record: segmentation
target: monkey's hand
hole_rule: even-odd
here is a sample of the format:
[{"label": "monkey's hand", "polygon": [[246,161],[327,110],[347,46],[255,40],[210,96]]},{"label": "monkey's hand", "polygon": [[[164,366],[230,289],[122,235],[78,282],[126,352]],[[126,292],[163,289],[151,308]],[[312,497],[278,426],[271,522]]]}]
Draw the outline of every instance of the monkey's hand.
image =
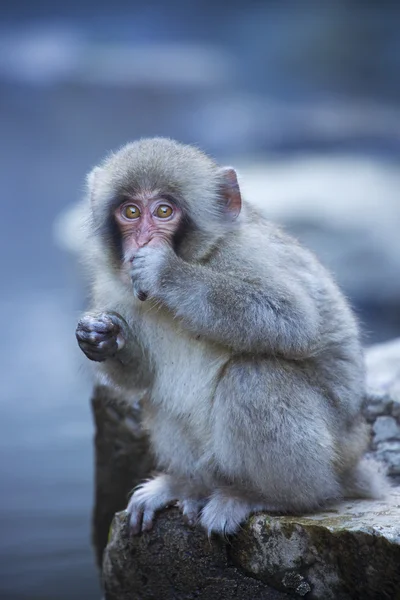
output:
[{"label": "monkey's hand", "polygon": [[159,297],[162,286],[166,283],[164,275],[173,260],[177,257],[173,250],[167,245],[155,247],[144,247],[139,250],[132,261],[131,275],[134,294],[140,300],[145,301],[148,297],[153,298]]},{"label": "monkey's hand", "polygon": [[113,356],[125,345],[126,339],[123,331],[127,326],[123,319],[118,315],[114,313],[86,313],[78,323],[76,331],[76,338],[81,349],[90,360],[102,362],[108,358]]}]

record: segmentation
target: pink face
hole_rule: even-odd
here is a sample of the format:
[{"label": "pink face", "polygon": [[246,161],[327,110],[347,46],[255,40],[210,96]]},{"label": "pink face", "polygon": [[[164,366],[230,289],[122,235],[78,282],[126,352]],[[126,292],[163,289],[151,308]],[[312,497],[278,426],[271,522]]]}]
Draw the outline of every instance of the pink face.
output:
[{"label": "pink face", "polygon": [[182,211],[172,200],[163,198],[160,193],[154,192],[150,193],[143,193],[139,196],[127,200],[120,204],[114,214],[122,235],[125,262],[133,260],[136,253],[143,246],[152,247],[167,243],[171,243],[173,235],[177,230],[182,217]]}]

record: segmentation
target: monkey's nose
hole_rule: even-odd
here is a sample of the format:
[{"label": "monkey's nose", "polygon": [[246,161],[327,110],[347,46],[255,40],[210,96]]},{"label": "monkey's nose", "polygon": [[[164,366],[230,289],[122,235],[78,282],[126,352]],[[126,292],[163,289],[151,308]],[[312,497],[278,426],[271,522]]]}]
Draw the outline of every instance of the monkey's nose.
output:
[{"label": "monkey's nose", "polygon": [[139,249],[148,245],[152,238],[151,237],[147,237],[143,239],[138,241],[137,243],[138,245],[138,249]]}]

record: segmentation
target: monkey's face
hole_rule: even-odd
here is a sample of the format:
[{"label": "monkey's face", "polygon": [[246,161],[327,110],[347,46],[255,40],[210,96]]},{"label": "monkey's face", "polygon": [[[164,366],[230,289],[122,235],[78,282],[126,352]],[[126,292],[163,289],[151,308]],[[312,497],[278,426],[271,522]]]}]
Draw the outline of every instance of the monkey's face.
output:
[{"label": "monkey's face", "polygon": [[233,228],[241,209],[241,197],[235,171],[231,167],[221,168],[208,157],[198,150],[167,139],[158,138],[147,140],[140,140],[126,146],[106,159],[100,166],[93,169],[88,178],[91,217],[90,222],[100,243],[97,247],[101,248],[110,268],[123,274],[126,282],[128,270],[141,247],[150,248],[162,245],[171,247],[177,256],[187,261],[203,256],[225,233]]},{"label": "monkey's face", "polygon": [[177,232],[183,216],[182,211],[172,197],[163,195],[158,192],[143,193],[138,196],[127,199],[118,206],[113,214],[120,232],[122,243],[123,258],[125,263],[131,262],[139,249],[145,246],[154,247],[164,244],[172,245],[173,236]]}]

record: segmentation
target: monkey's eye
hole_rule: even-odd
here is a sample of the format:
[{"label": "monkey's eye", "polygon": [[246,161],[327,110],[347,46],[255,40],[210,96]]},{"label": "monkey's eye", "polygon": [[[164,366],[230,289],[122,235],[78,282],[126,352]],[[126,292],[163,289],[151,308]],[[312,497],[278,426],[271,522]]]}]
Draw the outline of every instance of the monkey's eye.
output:
[{"label": "monkey's eye", "polygon": [[160,218],[167,218],[171,216],[173,212],[173,209],[168,205],[164,205],[162,204],[158,206],[156,210],[155,215]]},{"label": "monkey's eye", "polygon": [[124,216],[128,219],[137,219],[140,215],[140,211],[138,207],[134,205],[128,205],[123,208],[122,212]]}]

